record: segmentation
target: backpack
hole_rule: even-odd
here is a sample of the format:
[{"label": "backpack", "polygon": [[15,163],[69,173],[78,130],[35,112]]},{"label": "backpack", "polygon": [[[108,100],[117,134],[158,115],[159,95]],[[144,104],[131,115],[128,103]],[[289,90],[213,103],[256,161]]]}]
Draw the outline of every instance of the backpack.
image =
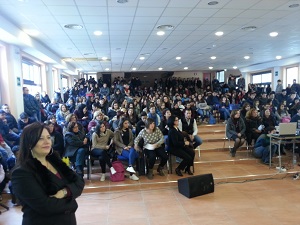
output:
[{"label": "backpack", "polygon": [[214,115],[210,115],[208,123],[211,124],[216,124],[216,119],[212,116]]},{"label": "backpack", "polygon": [[113,167],[116,171],[116,173],[112,175],[110,172],[110,180],[113,182],[117,182],[126,180],[125,179],[125,170],[123,164],[122,165],[121,161],[117,160],[115,161],[113,161],[112,164]]}]

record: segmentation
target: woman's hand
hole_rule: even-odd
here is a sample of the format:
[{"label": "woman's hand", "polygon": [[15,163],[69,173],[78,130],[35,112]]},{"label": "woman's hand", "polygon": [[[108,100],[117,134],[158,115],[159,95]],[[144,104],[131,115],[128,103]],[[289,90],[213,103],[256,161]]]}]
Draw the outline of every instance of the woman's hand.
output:
[{"label": "woman's hand", "polygon": [[55,195],[51,195],[50,197],[54,197],[58,199],[61,199],[67,196],[65,196],[66,190],[62,189],[58,191]]},{"label": "woman's hand", "polygon": [[186,146],[187,146],[191,143],[188,141],[186,141],[184,142]]}]

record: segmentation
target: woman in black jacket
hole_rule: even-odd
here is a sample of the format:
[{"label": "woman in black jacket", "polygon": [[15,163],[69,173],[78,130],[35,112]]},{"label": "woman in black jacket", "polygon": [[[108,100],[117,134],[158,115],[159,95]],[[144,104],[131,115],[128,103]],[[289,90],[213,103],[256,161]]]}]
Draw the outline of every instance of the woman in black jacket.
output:
[{"label": "woman in black jacket", "polygon": [[51,139],[47,126],[36,122],[24,128],[21,138],[19,161],[19,166],[12,172],[12,185],[13,191],[20,201],[22,206],[23,216],[23,220],[22,225],[76,225],[76,220],[75,213],[78,207],[77,203],[75,199],[81,195],[84,185],[83,179],[74,173],[57,155],[53,153],[51,146]]},{"label": "woman in black jacket", "polygon": [[178,117],[172,116],[170,116],[168,120],[168,125],[169,129],[168,136],[168,144],[171,155],[172,154],[182,159],[182,161],[179,165],[175,170],[176,174],[179,176],[183,176],[182,172],[180,171],[185,170],[189,175],[193,175],[192,171],[191,173],[190,167],[193,166],[194,161],[195,153],[193,149],[191,141],[189,141],[185,138],[183,134],[178,128],[178,121],[179,121]]}]

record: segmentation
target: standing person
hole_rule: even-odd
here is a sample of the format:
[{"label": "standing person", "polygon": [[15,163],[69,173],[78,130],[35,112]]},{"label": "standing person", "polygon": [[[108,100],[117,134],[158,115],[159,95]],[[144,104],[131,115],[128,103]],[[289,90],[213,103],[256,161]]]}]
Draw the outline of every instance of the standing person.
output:
[{"label": "standing person", "polygon": [[282,81],[281,80],[277,80],[277,85],[275,91],[276,94],[281,94],[283,89]]},{"label": "standing person", "polygon": [[135,149],[139,149],[139,143],[142,138],[143,140],[143,147],[148,158],[149,162],[147,178],[151,180],[153,179],[153,168],[156,160],[156,156],[161,158],[160,164],[158,165],[157,172],[158,172],[160,176],[165,176],[164,171],[163,173],[163,168],[167,162],[168,158],[168,156],[165,151],[165,148],[162,146],[164,142],[164,137],[161,131],[156,127],[154,119],[148,118],[145,123],[145,127],[139,134],[135,139],[134,142]]},{"label": "standing person", "polygon": [[92,135],[92,148],[91,155],[99,159],[99,161],[101,168],[102,172],[101,176],[100,181],[105,181],[106,165],[108,165],[112,174],[115,174],[116,172],[114,168],[112,166],[108,152],[108,151],[113,143],[113,140],[114,134],[111,130],[107,129],[106,128],[105,124],[101,122],[99,122],[95,129],[95,131]]},{"label": "standing person", "polygon": [[232,157],[235,157],[236,152],[238,148],[239,148],[244,144],[245,140],[245,135],[246,127],[243,119],[241,118],[239,110],[233,110],[231,113],[230,117],[226,126],[226,135],[228,139],[230,139],[234,140],[234,147],[230,149],[230,153]]},{"label": "standing person", "polygon": [[186,139],[185,139],[183,134],[180,130],[178,126],[179,121],[178,117],[172,116],[170,116],[168,120],[168,125],[169,129],[168,136],[168,143],[170,151],[170,153],[176,156],[181,158],[182,160],[178,166],[175,170],[176,174],[179,176],[183,176],[182,171],[181,173],[182,169],[190,175],[194,175],[193,174],[190,169],[191,166],[193,166],[195,154],[195,153],[192,146],[191,148],[191,142],[190,142]]},{"label": "standing person", "polygon": [[134,162],[135,162],[139,155],[133,147],[134,140],[133,135],[131,129],[129,129],[129,122],[127,118],[124,117],[120,119],[118,129],[115,130],[114,135],[114,142],[117,153],[128,159],[128,164],[129,164],[126,170],[130,173],[130,179],[131,179],[136,181],[140,179],[134,174],[136,173],[133,167]]},{"label": "standing person", "polygon": [[198,132],[197,124],[195,119],[191,118],[191,111],[190,109],[186,109],[184,114],[184,118],[182,118],[179,122],[178,126],[181,131],[186,131],[184,132],[188,133],[189,137],[193,143],[193,145],[194,149],[201,145],[203,141],[202,140],[197,134]]},{"label": "standing person", "polygon": [[51,139],[47,126],[36,122],[24,128],[21,139],[18,165],[12,174],[12,184],[13,192],[21,202],[23,214],[23,220],[22,225],[76,225],[76,220],[75,213],[78,207],[77,203],[75,199],[80,196],[84,187],[84,181],[78,176],[55,154],[53,154],[51,147]]},{"label": "standing person", "polygon": [[29,90],[27,87],[23,87],[23,96],[24,106],[24,110],[30,117],[34,117],[36,120],[37,121],[41,121],[41,114],[40,107],[38,102],[35,98],[35,97],[30,94],[29,95]]}]

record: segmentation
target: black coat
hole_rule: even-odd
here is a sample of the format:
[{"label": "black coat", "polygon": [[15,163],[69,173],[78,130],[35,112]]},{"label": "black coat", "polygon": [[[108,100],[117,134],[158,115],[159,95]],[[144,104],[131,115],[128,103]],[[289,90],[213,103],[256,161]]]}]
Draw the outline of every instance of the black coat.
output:
[{"label": "black coat", "polygon": [[67,157],[72,157],[76,152],[79,148],[85,148],[88,146],[83,144],[83,143],[85,136],[85,135],[83,132],[79,131],[78,134],[76,134],[72,132],[67,132],[65,135],[65,151],[64,156]]},{"label": "black coat", "polygon": [[[46,158],[59,173],[61,179],[51,172],[36,159],[29,159],[26,165],[18,167],[12,172],[12,185],[13,191],[20,201],[22,206],[23,216],[23,220],[22,225],[76,225],[75,211],[79,208],[75,199],[80,196],[84,187],[84,180],[77,175],[56,156],[56,154],[52,154]],[[70,194],[67,198],[58,199],[50,196],[55,194],[63,188],[67,188]]]}]

